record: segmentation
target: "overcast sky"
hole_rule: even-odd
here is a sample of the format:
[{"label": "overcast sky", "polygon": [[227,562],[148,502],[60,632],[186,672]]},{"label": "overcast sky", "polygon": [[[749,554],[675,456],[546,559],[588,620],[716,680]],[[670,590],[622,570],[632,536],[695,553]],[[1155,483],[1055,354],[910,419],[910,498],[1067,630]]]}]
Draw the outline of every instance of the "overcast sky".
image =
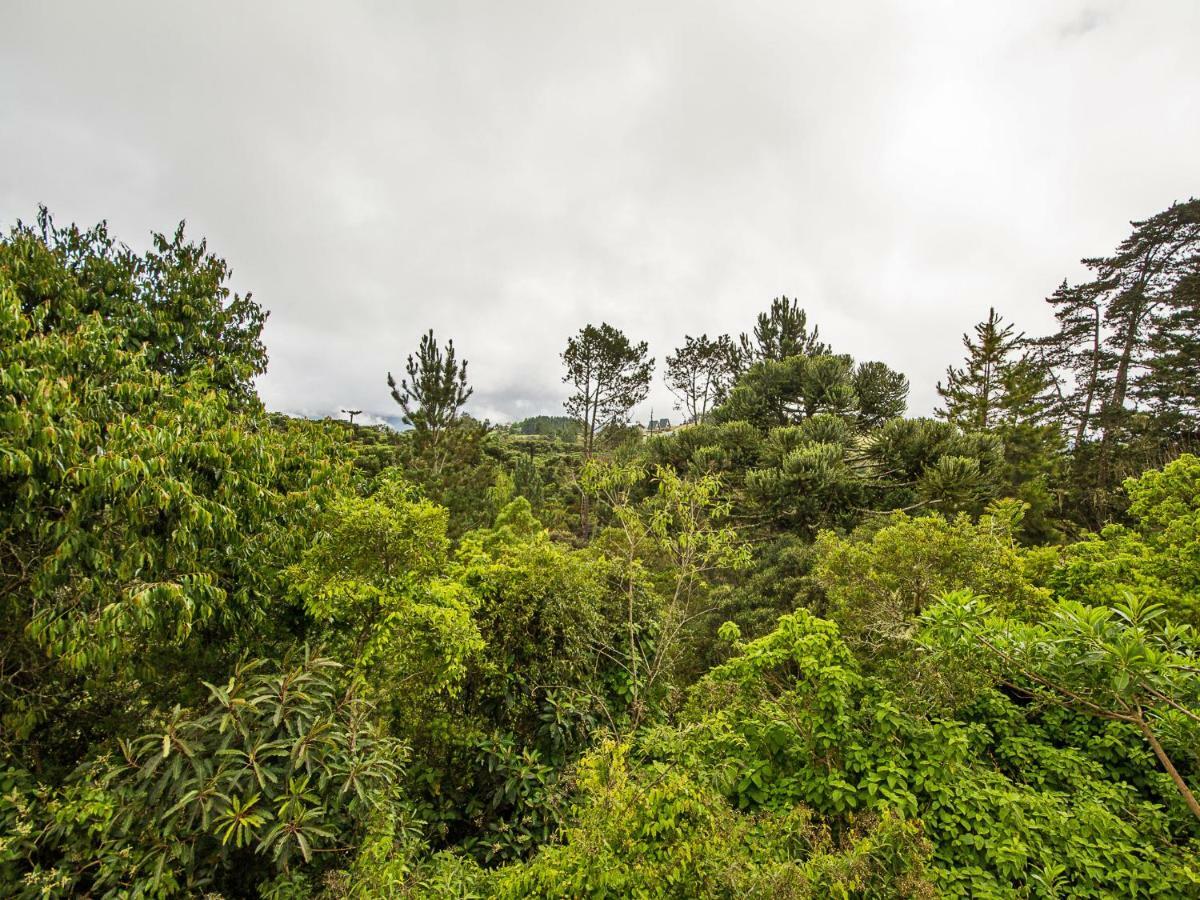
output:
[{"label": "overcast sky", "polygon": [[658,362],[654,391],[637,414],[678,417],[661,382],[662,359],[689,333],[738,333],[779,293],[799,298],[835,349],[898,367],[911,378],[910,414],[929,413],[943,368],[960,357],[960,335],[994,307],[1031,334],[1050,328],[1044,299],[1063,278],[1079,275],[1078,258],[1108,252],[1128,231],[1127,223],[1200,192],[1200,2],[953,2],[499,3],[66,3],[5,1],[0,7],[0,216],[6,225],[47,203],[59,221],[108,221],[116,235],[137,248],[182,219],[234,268],[234,285],[267,307],[270,369],[259,388],[269,408],[318,416],[350,405],[386,417],[397,413],[384,383],[430,326],[471,361],[472,412],[498,421],[561,410],[560,353],[570,332],[602,319],[647,342]]}]

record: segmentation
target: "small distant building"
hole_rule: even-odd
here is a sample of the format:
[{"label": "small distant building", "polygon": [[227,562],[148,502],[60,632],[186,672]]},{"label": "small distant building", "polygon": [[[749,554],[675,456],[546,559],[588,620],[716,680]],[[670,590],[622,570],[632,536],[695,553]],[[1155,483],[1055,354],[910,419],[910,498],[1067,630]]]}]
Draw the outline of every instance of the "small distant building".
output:
[{"label": "small distant building", "polygon": [[655,419],[651,416],[648,426],[647,431],[651,433],[671,430],[671,425],[670,420],[666,418]]}]

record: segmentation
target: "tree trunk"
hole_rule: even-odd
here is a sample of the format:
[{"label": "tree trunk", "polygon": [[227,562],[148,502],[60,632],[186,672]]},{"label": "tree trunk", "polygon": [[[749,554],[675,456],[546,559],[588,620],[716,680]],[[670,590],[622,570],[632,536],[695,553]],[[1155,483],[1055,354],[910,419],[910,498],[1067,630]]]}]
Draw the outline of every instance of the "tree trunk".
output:
[{"label": "tree trunk", "polygon": [[1139,728],[1161,764],[1171,778],[1195,818],[1200,819],[1200,804],[1182,777],[1179,773],[1144,719],[1140,710],[1136,720]]},{"label": "tree trunk", "polygon": [[1098,303],[1094,308],[1093,343],[1091,358],[1091,368],[1087,384],[1087,390],[1083,408],[1080,413],[1075,436],[1075,448],[1081,447],[1086,434],[1087,428],[1090,423],[1092,406],[1094,402],[1098,379],[1099,369],[1101,326],[1099,306]]},{"label": "tree trunk", "polygon": [[[1112,393],[1108,401],[1102,409],[1103,429],[1098,464],[1098,485],[1101,491],[1107,491],[1110,486],[1112,463],[1112,446],[1117,434],[1128,390],[1129,371],[1132,361],[1132,356],[1140,335],[1142,322],[1147,310],[1146,300],[1143,293],[1134,314],[1130,317],[1122,347],[1121,355],[1115,375]],[[1144,289],[1138,287],[1139,293]]]}]

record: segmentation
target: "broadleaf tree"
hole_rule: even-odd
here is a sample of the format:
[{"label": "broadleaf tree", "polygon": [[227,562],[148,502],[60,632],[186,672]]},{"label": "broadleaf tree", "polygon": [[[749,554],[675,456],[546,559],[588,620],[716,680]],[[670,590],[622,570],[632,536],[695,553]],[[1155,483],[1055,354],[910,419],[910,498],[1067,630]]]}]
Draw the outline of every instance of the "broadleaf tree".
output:
[{"label": "broadleaf tree", "polygon": [[677,407],[684,412],[689,422],[703,422],[712,408],[724,398],[732,384],[737,364],[737,350],[728,335],[721,335],[714,340],[703,334],[698,337],[686,336],[684,345],[666,358],[666,384],[678,401]]}]

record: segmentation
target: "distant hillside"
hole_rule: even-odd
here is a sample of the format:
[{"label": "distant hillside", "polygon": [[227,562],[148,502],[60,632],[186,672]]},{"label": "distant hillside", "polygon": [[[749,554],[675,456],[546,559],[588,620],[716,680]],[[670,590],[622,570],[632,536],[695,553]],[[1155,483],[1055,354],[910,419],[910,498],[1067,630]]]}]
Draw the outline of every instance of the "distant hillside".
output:
[{"label": "distant hillside", "polygon": [[567,441],[575,441],[580,435],[580,426],[578,421],[565,416],[555,416],[539,415],[515,422],[506,427],[513,434],[542,436],[558,438]]}]

